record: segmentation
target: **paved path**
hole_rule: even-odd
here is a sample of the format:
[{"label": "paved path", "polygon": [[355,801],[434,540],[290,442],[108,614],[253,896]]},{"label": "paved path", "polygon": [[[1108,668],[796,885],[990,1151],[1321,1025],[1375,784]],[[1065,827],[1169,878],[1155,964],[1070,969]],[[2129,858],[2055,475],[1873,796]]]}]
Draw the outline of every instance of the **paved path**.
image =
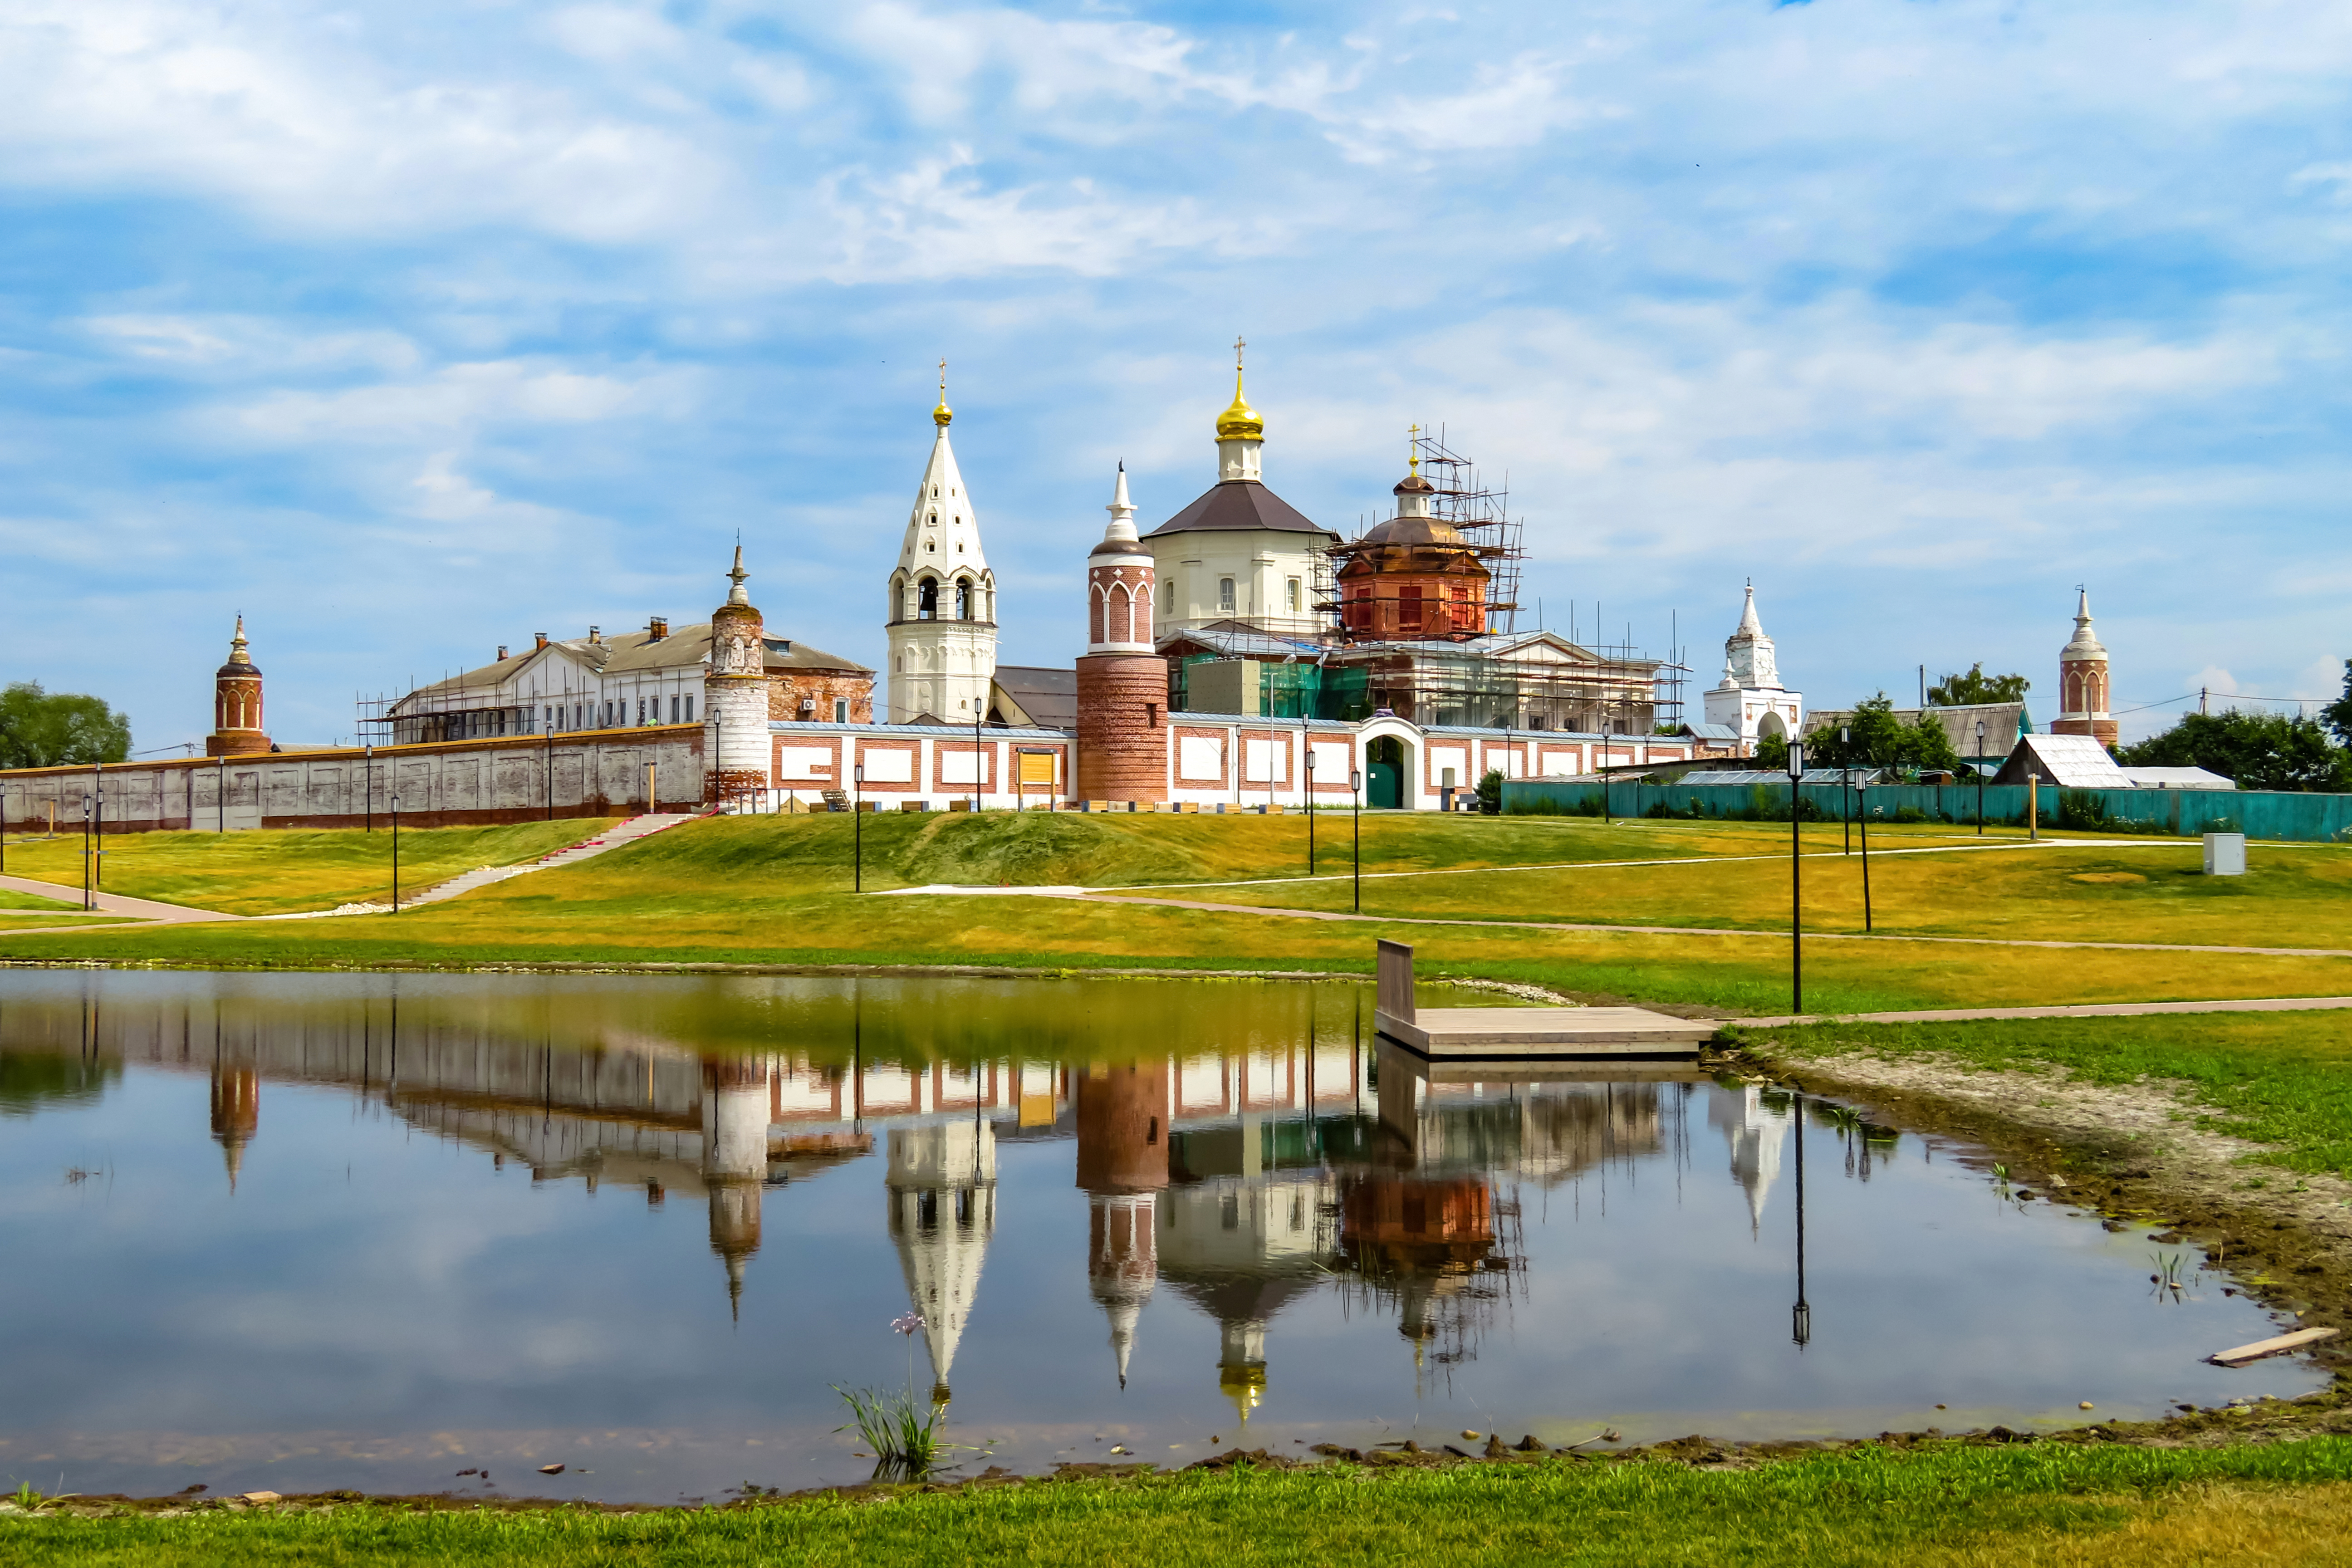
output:
[{"label": "paved path", "polygon": [[694,819],[696,813],[644,814],[625,820],[595,837],[568,847],[528,864],[478,868],[401,901],[403,909],[454,899],[474,889],[519,876],[577,863]]},{"label": "paved path", "polygon": [[1842,1015],[1779,1016],[1726,1020],[1728,1025],[1764,1027],[1829,1022],[1859,1023],[1893,1023],[2126,1016],[2152,1015],[2352,1009],[2352,996],[2098,1004],[2025,1007],[1941,1010]]},{"label": "paved path", "polygon": [[[239,920],[241,916],[100,891],[93,896],[99,912],[130,916],[145,922],[174,924]],[[10,876],[0,876],[0,889],[58,900],[79,910],[82,896],[80,889]],[[48,912],[27,910],[13,912],[29,914]],[[0,920],[5,920],[10,911],[0,911]],[[30,931],[9,934],[37,934]],[[115,925],[109,930],[125,929]],[[78,929],[69,925],[63,930]]]}]

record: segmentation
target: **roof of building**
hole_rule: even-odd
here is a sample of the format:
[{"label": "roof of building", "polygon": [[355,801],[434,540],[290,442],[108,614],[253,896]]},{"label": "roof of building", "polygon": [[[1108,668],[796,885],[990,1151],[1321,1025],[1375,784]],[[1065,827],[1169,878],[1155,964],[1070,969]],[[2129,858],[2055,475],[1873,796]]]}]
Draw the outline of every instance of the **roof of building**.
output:
[{"label": "roof of building", "polygon": [[993,674],[997,700],[992,707],[1006,722],[1061,730],[1076,728],[1077,714],[1077,675],[1075,668],[999,666]]},{"label": "roof of building", "polygon": [[1209,531],[1264,531],[1322,534],[1336,541],[1339,535],[1307,518],[1256,479],[1232,479],[1220,482],[1144,537],[1152,538],[1178,532]]},{"label": "roof of building", "polygon": [[[768,727],[772,732],[866,736],[870,735],[922,736],[951,740],[960,735],[969,739],[973,728],[971,724],[952,724],[920,719],[908,723],[844,724],[822,721],[769,721]],[[986,739],[1067,742],[1071,738],[1066,731],[1035,727],[988,726],[983,732]]]},{"label": "roof of building", "polygon": [[[1709,770],[1691,773],[1678,782],[1687,784],[1726,785],[1787,784],[1790,777],[1784,769],[1744,770]],[[1884,770],[1863,769],[1810,768],[1803,772],[1802,783],[1809,786],[1834,786],[1880,783],[1885,775]]]},{"label": "roof of building", "polygon": [[2237,786],[2232,779],[2196,766],[2131,766],[2120,770],[2134,787],[2209,790],[2235,790]]},{"label": "roof of building", "polygon": [[[2032,732],[2033,724],[2023,702],[1892,710],[1892,717],[1906,727],[1916,722],[1924,710],[1943,727],[1955,752],[1961,756],[2007,757],[2018,738]],[[1807,716],[1802,733],[1808,737],[1819,731],[1835,729],[1851,721],[1853,710],[1816,710]],[[1985,751],[1978,752],[1975,724],[1985,722]]]},{"label": "roof of building", "polygon": [[1286,637],[1257,631],[1231,621],[1180,629],[1157,638],[1156,650],[1166,654],[1178,644],[1189,642],[1219,656],[1284,659],[1297,658],[1318,658],[1331,647],[1307,638]]},{"label": "roof of building", "polygon": [[1739,739],[1739,731],[1737,726],[1705,722],[1686,722],[1683,728],[1693,738],[1703,740],[1736,742]]},{"label": "roof of building", "polygon": [[2063,788],[2130,788],[2132,784],[2097,739],[2090,735],[2038,733],[2022,736],[1996,777],[1996,783],[2021,784],[2029,774]]}]

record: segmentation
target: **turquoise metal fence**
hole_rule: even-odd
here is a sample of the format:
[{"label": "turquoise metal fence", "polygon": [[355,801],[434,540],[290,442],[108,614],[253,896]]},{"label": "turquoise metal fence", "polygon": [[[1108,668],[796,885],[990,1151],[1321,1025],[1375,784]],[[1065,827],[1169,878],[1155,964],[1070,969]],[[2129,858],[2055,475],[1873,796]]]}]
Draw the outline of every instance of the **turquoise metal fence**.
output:
[{"label": "turquoise metal fence", "polygon": [[[2208,831],[2239,831],[2259,839],[2352,842],[2352,795],[2169,790],[2042,790],[2038,791],[2038,813],[2043,826],[2194,837]],[[1504,783],[1502,808],[1506,814],[1787,820],[1790,810],[1789,785],[1708,785],[1695,781],[1669,784],[1520,780]],[[1829,822],[1864,809],[1872,819],[1974,824],[1979,794],[1972,784],[1946,785],[1875,785],[1850,792],[1833,784],[1802,786],[1809,815]],[[2023,826],[2029,792],[2022,786],[1987,786],[1981,794],[1987,823]]]}]

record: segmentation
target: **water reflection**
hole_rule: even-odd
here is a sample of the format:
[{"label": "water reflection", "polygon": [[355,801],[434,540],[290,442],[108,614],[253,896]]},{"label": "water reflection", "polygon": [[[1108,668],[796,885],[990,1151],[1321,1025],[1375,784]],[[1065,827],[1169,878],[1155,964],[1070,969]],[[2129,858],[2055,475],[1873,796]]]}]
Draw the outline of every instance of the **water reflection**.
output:
[{"label": "water reflection", "polygon": [[[0,1226],[12,1256],[47,1261],[0,1292],[12,1319],[59,1337],[58,1379],[0,1369],[0,1432],[84,1425],[112,1393],[122,1347],[145,1333],[215,1422],[632,1425],[653,1405],[684,1418],[833,1425],[824,1385],[888,1372],[870,1350],[898,1310],[919,1312],[932,1397],[1000,1423],[1130,1419],[1358,1421],[1396,1393],[1411,1414],[1459,1397],[1525,1411],[1518,1420],[1657,1409],[1671,1436],[1713,1411],[1872,1431],[1948,1400],[2035,1408],[2049,1378],[2109,1409],[2194,1389],[2193,1355],[2264,1330],[2244,1300],[2198,1303],[2207,1325],[2138,1339],[2114,1331],[2115,1300],[2139,1293],[2143,1260],[2085,1220],[1973,1207],[1982,1179],[1837,1107],[1679,1071],[1437,1068],[1368,1038],[1359,996],[1345,987],[575,979],[11,975],[0,988],[0,1113],[99,1116],[140,1083],[206,1079],[208,1091],[134,1136],[163,1169],[201,1151],[217,1211],[181,1208],[157,1223],[171,1239],[257,1234],[280,1260],[231,1316],[289,1310],[331,1350],[339,1313],[352,1318],[352,1343],[278,1381],[207,1381],[236,1358],[205,1317],[141,1318],[206,1275],[170,1243],[111,1256],[100,1283],[57,1265],[83,1234],[26,1199]],[[334,1244],[403,1246],[407,1140],[460,1155],[424,1237],[463,1233],[492,1173],[521,1168],[539,1190],[643,1193],[645,1228],[564,1231],[561,1207],[499,1219],[580,1238],[535,1259],[525,1308],[472,1305],[429,1350],[386,1345],[308,1254]],[[319,1226],[318,1171],[337,1147],[372,1160],[378,1193],[354,1185],[335,1242]],[[662,1248],[699,1197],[707,1248],[687,1306],[657,1294],[677,1269]],[[1807,1194],[1802,1121],[1838,1135],[1845,1161],[1816,1159]],[[488,1370],[444,1373],[450,1344],[486,1335]],[[2231,1378],[2299,1390],[2308,1375],[2284,1364]],[[0,1158],[0,1175],[27,1193],[55,1172]],[[426,1301],[436,1261],[384,1288]],[[494,1275],[503,1250],[488,1247],[465,1267]],[[550,1270],[603,1289],[556,1290]],[[407,1380],[415,1409],[379,1391]]]}]

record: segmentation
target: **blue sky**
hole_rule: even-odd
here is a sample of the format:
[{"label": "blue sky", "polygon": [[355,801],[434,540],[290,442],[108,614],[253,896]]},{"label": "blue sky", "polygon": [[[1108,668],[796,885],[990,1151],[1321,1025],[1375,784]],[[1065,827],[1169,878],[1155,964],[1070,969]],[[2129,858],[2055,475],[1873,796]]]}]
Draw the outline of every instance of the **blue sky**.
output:
[{"label": "blue sky", "polygon": [[1207,487],[1234,336],[1246,335],[1270,485],[1343,532],[1387,502],[1411,422],[1433,423],[1508,482],[1532,552],[1525,599],[1664,651],[1675,616],[1705,685],[1751,575],[1785,675],[1824,707],[1977,660],[2030,674],[2045,721],[2077,583],[2089,584],[2123,707],[2212,688],[2281,699],[2334,696],[2352,646],[2345,252],[2352,233],[2352,10],[2308,4],[1640,3],[1472,5],[534,5],[428,0],[338,5],[14,0],[0,22],[0,677],[98,692],[131,712],[142,750],[201,736],[232,615],[244,611],[282,741],[351,736],[352,697],[486,661],[499,644],[707,616],[739,528],[771,629],[880,665],[884,584],[928,445],[935,360],[949,359],[958,452],[1000,582],[1005,662],[1067,662],[1079,649],[1078,584],[1120,458],[1149,526]]}]

